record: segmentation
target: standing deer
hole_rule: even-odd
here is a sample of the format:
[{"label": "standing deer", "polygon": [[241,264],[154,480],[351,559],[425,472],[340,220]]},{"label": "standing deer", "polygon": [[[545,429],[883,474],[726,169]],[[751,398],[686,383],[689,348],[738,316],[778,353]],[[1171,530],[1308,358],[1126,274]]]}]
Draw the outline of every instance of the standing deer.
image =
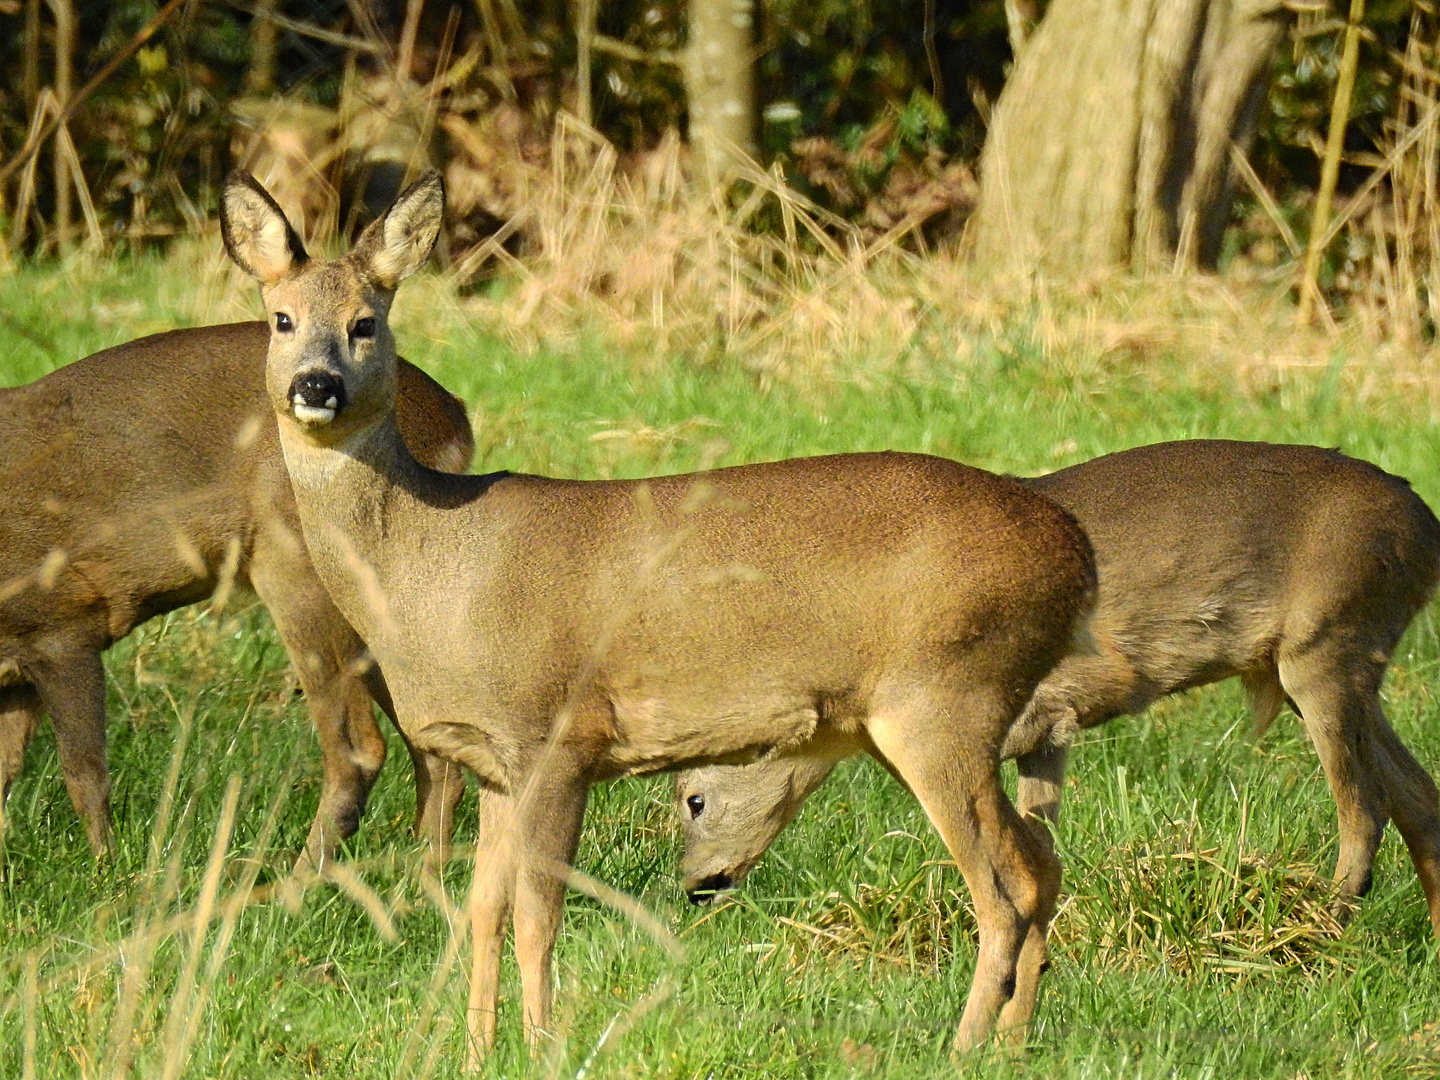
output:
[{"label": "standing deer", "polygon": [[1059,879],[1057,860],[1021,822],[998,781],[1004,739],[1037,682],[1069,648],[1090,605],[1095,581],[1088,542],[1069,513],[1014,481],[935,458],[884,452],[794,460],[633,482],[584,482],[505,474],[456,478],[419,465],[399,438],[395,417],[395,347],[387,319],[395,288],[430,255],[445,203],[438,174],[419,179],[340,261],[311,260],[271,196],[247,174],[232,173],[222,195],[222,235],[231,258],[258,280],[273,325],[266,375],[306,542],[322,582],[384,668],[400,721],[413,744],[473,769],[485,789],[471,911],[474,949],[469,1017],[474,1055],[493,1044],[501,946],[512,909],[527,1036],[533,1043],[549,1027],[551,955],[590,784],[605,779],[702,763],[811,752],[876,754],[905,779],[952,852],[976,902],[980,953],[956,1044],[974,1047],[997,1028],[1019,1038],[1032,1013]]},{"label": "standing deer", "polygon": [[[1064,659],[1045,679],[1006,741],[1002,754],[1019,761],[1019,811],[1054,823],[1068,744],[1080,730],[1141,709],[1169,694],[1239,675],[1250,695],[1257,734],[1264,731],[1287,700],[1298,713],[1321,759],[1338,807],[1340,846],[1335,878],[1344,897],[1361,897],[1370,887],[1373,862],[1387,820],[1394,820],[1415,862],[1435,931],[1440,936],[1440,807],[1435,784],[1391,730],[1378,694],[1387,664],[1408,624],[1433,594],[1440,572],[1440,523],[1404,480],[1334,451],[1305,446],[1198,440],[1138,447],[1024,482],[1073,512],[1095,545],[1100,597],[1090,627],[1098,649]],[[738,883],[831,770],[833,759],[815,755],[747,766],[702,768],[675,777],[685,842],[682,870],[685,889],[696,903]]]},{"label": "standing deer", "polygon": [[[164,333],[100,352],[19,388],[0,390],[0,704],[0,792],[7,791],[21,767],[27,743],[45,712],[50,716],[65,784],[96,855],[109,851],[110,833],[103,651],[146,619],[203,599],[232,582],[251,586],[266,604],[291,658],[318,728],[324,763],[323,795],[301,861],[318,867],[356,827],[386,751],[369,699],[394,716],[382,677],[365,658],[363,644],[326,595],[305,552],[261,369],[269,334],[265,323],[253,322]],[[423,372],[403,361],[398,366],[401,429],[418,457],[440,468],[464,470],[474,449],[464,407]],[[444,763],[412,748],[418,787],[417,826],[442,858],[461,778]]]}]

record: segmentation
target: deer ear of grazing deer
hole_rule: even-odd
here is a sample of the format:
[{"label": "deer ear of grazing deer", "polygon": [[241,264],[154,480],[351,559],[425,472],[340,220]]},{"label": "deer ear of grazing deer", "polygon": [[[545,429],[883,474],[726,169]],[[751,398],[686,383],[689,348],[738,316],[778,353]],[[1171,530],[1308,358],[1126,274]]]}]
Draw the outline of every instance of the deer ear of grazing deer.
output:
[{"label": "deer ear of grazing deer", "polygon": [[393,412],[396,388],[394,341],[387,322],[396,286],[422,266],[434,248],[443,216],[444,188],[439,173],[427,173],[403,192],[385,215],[368,226],[347,258],[340,263],[312,262],[282,210],[253,178],[237,169],[227,180],[222,201],[222,238],[232,260],[260,283],[272,333],[266,383],[279,416],[295,421],[312,442],[333,446]]}]

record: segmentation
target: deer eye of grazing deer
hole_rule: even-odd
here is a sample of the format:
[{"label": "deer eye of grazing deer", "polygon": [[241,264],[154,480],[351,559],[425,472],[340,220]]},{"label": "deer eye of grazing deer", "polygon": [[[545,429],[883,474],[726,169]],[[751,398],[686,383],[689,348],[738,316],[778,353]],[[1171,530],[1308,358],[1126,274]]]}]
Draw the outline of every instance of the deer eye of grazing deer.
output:
[{"label": "deer eye of grazing deer", "polygon": [[357,320],[351,332],[353,338],[358,339],[370,339],[374,337],[376,332],[376,321],[374,317],[365,317]]},{"label": "deer eye of grazing deer", "polygon": [[275,323],[275,328],[277,332],[286,333],[293,331],[293,323],[291,318],[288,314],[277,312],[274,317]]},{"label": "deer eye of grazing deer", "polygon": [[686,804],[689,810],[692,820],[698,818],[705,808],[705,800],[702,795],[696,794],[689,796],[686,800]]}]

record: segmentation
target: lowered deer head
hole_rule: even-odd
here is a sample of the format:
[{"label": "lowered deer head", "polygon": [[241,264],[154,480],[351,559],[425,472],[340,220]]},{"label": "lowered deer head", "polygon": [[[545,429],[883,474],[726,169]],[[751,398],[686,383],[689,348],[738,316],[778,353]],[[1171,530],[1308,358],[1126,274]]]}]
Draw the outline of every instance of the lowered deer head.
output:
[{"label": "lowered deer head", "polygon": [[[1163,695],[1239,675],[1250,695],[1257,732],[1267,727],[1287,700],[1293,704],[1320,756],[1337,805],[1340,839],[1335,878],[1342,894],[1341,913],[1369,890],[1375,857],[1387,820],[1393,820],[1406,843],[1425,893],[1434,930],[1440,936],[1440,801],[1433,780],[1395,735],[1381,707],[1380,690],[1386,666],[1411,620],[1430,598],[1440,577],[1440,522],[1406,482],[1362,461],[1317,447],[1195,439],[1135,448],[1026,481],[1073,512],[1095,544],[1100,574],[1100,599],[1090,626],[1097,648],[1065,659],[1042,681],[1001,752],[1019,760],[1019,810],[1052,822],[1056,819],[1067,746],[1077,731],[1141,710]],[[685,843],[681,869],[685,890],[697,904],[739,883],[830,770],[830,759],[819,757],[695,769],[677,774],[675,789]]]}]

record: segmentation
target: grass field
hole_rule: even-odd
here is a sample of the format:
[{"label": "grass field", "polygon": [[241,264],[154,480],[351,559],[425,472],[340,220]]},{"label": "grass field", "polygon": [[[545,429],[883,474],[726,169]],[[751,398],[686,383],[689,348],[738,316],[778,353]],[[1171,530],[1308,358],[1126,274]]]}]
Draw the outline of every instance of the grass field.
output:
[{"label": "grass field", "polygon": [[[1027,1058],[948,1058],[975,955],[963,886],[916,804],[871,762],[849,763],[815,796],[732,903],[692,910],[676,888],[677,841],[666,779],[620,782],[594,791],[577,866],[646,905],[685,947],[682,960],[616,910],[572,892],[557,957],[559,1041],[533,1062],[521,1050],[514,970],[507,960],[499,1048],[486,1074],[582,1077],[928,1077],[950,1073],[1038,1077],[1375,1077],[1440,1075],[1440,970],[1418,883],[1393,829],[1381,850],[1374,889],[1347,930],[1334,934],[1324,916],[1335,845],[1334,811],[1314,754],[1288,713],[1257,743],[1235,686],[1190,693],[1090,734],[1074,756],[1059,840],[1067,891]],[[152,622],[110,652],[108,663],[118,854],[97,869],[64,792],[48,730],[39,735],[7,805],[0,890],[0,1077],[412,1077],[459,1075],[466,964],[447,956],[468,877],[463,859],[449,867],[443,897],[424,887],[408,825],[414,799],[399,740],[348,858],[356,880],[284,898],[283,875],[303,840],[319,793],[319,751],[265,613],[242,598],[217,616],[195,608]],[[481,469],[514,468],[577,477],[622,476],[832,451],[889,448],[934,452],[997,470],[1032,473],[1157,439],[1210,436],[1332,444],[1409,477],[1431,505],[1440,505],[1440,449],[1429,387],[1348,339],[1312,364],[1243,371],[1177,340],[1117,353],[1049,334],[1040,309],[1010,308],[980,330],[937,309],[899,357],[838,356],[791,378],[731,355],[626,351],[601,330],[527,345],[431,278],[403,290],[394,321],[402,350],[472,404]],[[210,260],[37,270],[0,281],[0,386],[23,382],[96,349],[171,326],[244,317],[254,301]],[[1440,771],[1440,710],[1432,690],[1440,657],[1435,615],[1426,611],[1397,652],[1385,700],[1393,725],[1426,767]],[[251,876],[276,886],[272,903],[229,904]],[[459,844],[474,841],[473,800],[462,815]],[[193,912],[209,906],[215,918],[197,935]]]}]

